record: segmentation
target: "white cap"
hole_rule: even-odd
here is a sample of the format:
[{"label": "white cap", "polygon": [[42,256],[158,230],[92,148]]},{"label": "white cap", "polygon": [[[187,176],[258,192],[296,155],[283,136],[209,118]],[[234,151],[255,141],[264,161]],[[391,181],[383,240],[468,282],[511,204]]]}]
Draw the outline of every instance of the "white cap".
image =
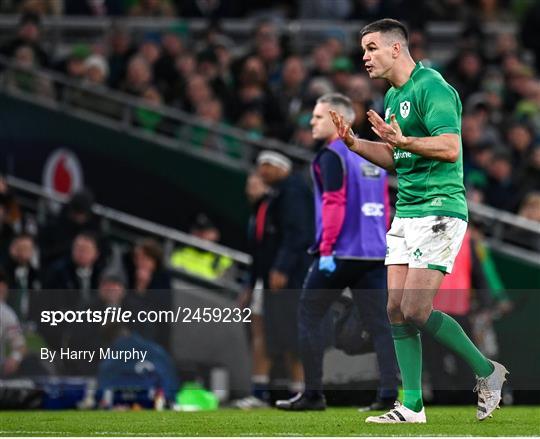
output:
[{"label": "white cap", "polygon": [[108,76],[109,71],[108,64],[106,60],[103,56],[95,54],[90,56],[85,60],[85,67],[88,69],[92,67],[96,67],[101,70],[104,75],[104,76]]},{"label": "white cap", "polygon": [[292,161],[287,157],[285,155],[278,152],[269,150],[264,151],[260,152],[256,160],[257,164],[270,164],[277,167],[281,168],[286,171],[290,171],[292,168]]}]

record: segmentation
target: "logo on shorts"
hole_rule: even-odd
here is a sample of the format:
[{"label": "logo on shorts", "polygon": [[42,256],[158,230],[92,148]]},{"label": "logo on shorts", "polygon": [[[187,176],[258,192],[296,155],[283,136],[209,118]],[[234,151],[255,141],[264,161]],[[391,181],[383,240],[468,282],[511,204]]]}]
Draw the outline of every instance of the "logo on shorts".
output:
[{"label": "logo on shorts", "polygon": [[405,101],[400,103],[400,113],[403,118],[405,118],[409,115],[410,109],[410,101]]},{"label": "logo on shorts", "polygon": [[416,261],[419,261],[421,256],[423,255],[422,251],[418,248],[414,251],[413,256],[414,256]]},{"label": "logo on shorts", "polygon": [[443,198],[439,197],[435,198],[434,198],[431,203],[431,206],[438,207],[442,207],[443,205]]}]

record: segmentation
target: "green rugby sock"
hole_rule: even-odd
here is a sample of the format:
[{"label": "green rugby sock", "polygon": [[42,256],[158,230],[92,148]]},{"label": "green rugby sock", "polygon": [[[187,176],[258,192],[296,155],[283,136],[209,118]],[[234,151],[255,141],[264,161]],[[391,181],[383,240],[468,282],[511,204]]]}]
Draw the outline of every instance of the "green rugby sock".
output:
[{"label": "green rugby sock", "polygon": [[444,313],[439,311],[433,310],[423,328],[435,338],[440,343],[452,350],[464,359],[471,367],[476,375],[480,377],[486,377],[492,373],[494,369],[493,365],[478,349],[473,343],[456,320]]},{"label": "green rugby sock", "polygon": [[416,412],[421,411],[423,406],[421,381],[422,373],[422,350],[420,334],[417,328],[410,324],[406,323],[400,324],[392,324],[391,326],[396,354],[401,374],[403,387],[404,396],[403,405],[408,408]]}]

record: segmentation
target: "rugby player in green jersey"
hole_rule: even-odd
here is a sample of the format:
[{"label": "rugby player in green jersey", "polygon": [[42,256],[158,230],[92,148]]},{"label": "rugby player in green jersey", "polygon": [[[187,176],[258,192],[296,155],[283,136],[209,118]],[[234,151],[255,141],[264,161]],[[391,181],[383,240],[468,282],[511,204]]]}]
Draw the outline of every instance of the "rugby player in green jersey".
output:
[{"label": "rugby player in green jersey", "polygon": [[404,400],[384,415],[367,417],[366,423],[426,423],[421,391],[422,355],[420,331],[428,332],[437,340],[460,355],[471,367],[476,375],[478,396],[477,419],[484,420],[498,407],[507,370],[504,366],[488,359],[477,349],[457,322],[445,313],[433,309],[432,303],[445,274],[450,273],[467,227],[467,208],[463,178],[461,143],[461,103],[457,93],[438,72],[413,61],[408,49],[408,32],[403,24],[393,19],[383,19],[367,25],[361,32],[366,70],[371,78],[384,78],[392,85],[386,94],[384,104],[385,111],[384,120],[372,109],[367,113],[372,129],[381,138],[380,143],[357,138],[340,113],[330,112],[339,134],[349,149],[379,166],[397,172],[398,195],[395,218],[387,235],[388,295],[388,312],[404,389]]}]

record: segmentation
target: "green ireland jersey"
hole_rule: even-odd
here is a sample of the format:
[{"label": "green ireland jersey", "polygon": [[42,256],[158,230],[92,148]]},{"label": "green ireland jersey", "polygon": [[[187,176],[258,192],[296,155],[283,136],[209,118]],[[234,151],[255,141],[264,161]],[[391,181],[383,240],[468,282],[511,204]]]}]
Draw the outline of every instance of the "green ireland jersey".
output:
[{"label": "green ireland jersey", "polygon": [[[463,177],[463,164],[461,147],[458,161],[454,163],[446,162],[426,158],[395,147],[394,152],[394,163],[398,180],[398,198],[396,206],[396,217],[423,217],[432,215],[457,217],[467,221],[468,214]],[[390,116],[394,114],[404,136],[429,137],[449,133],[457,134],[461,137],[461,116],[462,106],[457,92],[437,71],[424,67],[419,61],[408,80],[401,88],[391,87],[385,95],[385,122],[390,123]]]}]

